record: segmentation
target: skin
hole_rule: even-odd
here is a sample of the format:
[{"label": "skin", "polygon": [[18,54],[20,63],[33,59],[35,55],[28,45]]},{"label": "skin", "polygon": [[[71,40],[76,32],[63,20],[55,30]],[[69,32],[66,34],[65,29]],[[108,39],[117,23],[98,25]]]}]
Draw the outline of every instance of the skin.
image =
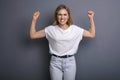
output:
[{"label": "skin", "polygon": [[59,23],[59,27],[60,27],[64,30],[68,28],[69,26],[66,24],[69,18],[68,13],[65,9],[61,9],[58,13],[57,18]]},{"label": "skin", "polygon": [[[45,29],[44,29],[37,31],[36,30],[36,22],[39,16],[40,16],[40,12],[38,11],[37,11],[33,13],[32,20],[30,28],[30,38],[32,39],[41,38],[45,37]],[[88,16],[90,23],[90,28],[87,30],[84,29],[83,36],[85,37],[94,38],[95,36],[95,31],[94,16],[94,11],[90,10],[88,12]],[[58,12],[57,17],[59,23],[59,27],[64,30],[66,30],[69,26],[66,24],[69,18],[68,12],[64,9],[62,9]]]}]

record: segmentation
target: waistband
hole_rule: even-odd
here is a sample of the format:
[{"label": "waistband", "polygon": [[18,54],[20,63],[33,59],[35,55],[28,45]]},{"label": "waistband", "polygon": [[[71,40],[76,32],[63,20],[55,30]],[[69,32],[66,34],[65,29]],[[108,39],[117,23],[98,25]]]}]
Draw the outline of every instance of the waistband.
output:
[{"label": "waistband", "polygon": [[75,55],[68,55],[60,56],[53,54],[50,55],[60,58],[66,58],[74,56]]}]

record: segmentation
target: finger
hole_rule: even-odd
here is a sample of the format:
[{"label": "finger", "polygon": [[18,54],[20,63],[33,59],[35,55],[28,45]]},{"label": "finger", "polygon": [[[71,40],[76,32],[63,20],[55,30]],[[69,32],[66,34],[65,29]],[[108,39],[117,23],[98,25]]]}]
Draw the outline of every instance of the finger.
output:
[{"label": "finger", "polygon": [[94,13],[94,11],[93,10],[89,10],[88,13]]},{"label": "finger", "polygon": [[41,12],[37,11],[33,14],[36,16],[40,15],[40,13]]},{"label": "finger", "polygon": [[40,12],[38,11],[35,13],[38,15],[40,15]]},{"label": "finger", "polygon": [[89,11],[88,14],[89,15],[94,15],[94,12],[93,11]]},{"label": "finger", "polygon": [[34,14],[39,13],[39,11],[34,11],[33,15]]},{"label": "finger", "polygon": [[93,9],[87,11],[93,12],[95,11],[91,10]]}]

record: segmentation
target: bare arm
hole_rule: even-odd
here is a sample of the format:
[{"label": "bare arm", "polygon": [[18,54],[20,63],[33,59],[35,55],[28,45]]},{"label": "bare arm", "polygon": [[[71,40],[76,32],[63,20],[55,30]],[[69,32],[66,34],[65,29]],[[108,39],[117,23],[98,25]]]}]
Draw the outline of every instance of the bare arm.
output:
[{"label": "bare arm", "polygon": [[90,22],[90,28],[88,30],[84,30],[83,35],[84,37],[88,37],[93,38],[95,37],[95,26],[93,16],[94,18],[94,13],[91,9],[89,12],[88,10],[88,15]]},{"label": "bare arm", "polygon": [[39,10],[38,12],[37,10],[36,12],[34,12],[32,19],[31,25],[30,28],[30,38],[32,39],[41,38],[45,37],[45,30],[44,29],[37,31],[36,30],[36,23],[38,18],[40,14]]}]

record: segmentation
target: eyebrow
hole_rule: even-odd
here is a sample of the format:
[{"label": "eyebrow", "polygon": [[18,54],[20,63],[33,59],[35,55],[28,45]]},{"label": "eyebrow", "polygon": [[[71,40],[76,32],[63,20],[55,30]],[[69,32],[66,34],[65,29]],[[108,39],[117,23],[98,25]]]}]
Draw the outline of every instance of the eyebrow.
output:
[{"label": "eyebrow", "polygon": [[67,13],[63,14],[59,13],[56,15],[67,15]]}]

